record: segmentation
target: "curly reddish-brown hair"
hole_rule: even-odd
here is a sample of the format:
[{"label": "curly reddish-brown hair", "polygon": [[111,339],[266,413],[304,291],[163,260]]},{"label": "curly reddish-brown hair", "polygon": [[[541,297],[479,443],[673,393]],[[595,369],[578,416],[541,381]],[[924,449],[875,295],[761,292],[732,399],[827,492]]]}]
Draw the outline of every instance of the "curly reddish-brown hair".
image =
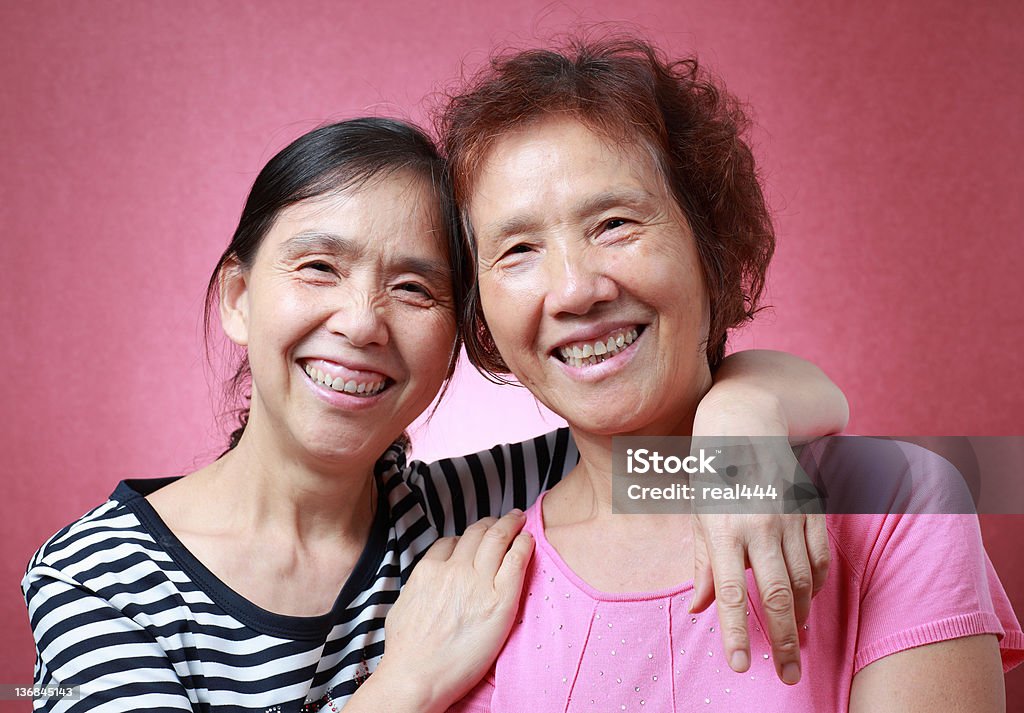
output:
[{"label": "curly reddish-brown hair", "polygon": [[[495,141],[504,134],[551,115],[571,115],[610,140],[640,143],[654,149],[664,176],[693,231],[710,298],[710,323],[706,351],[709,364],[714,370],[724,357],[727,331],[754,317],[764,286],[767,267],[774,250],[775,234],[750,148],[742,137],[750,124],[739,103],[691,57],[671,62],[643,39],[617,38],[573,39],[560,48],[507,52],[497,55],[452,98],[439,118],[439,131],[450,166],[456,198],[470,243],[475,239],[466,212],[475,178]],[[483,374],[498,379],[509,371],[493,342],[480,306],[478,289],[474,288],[465,303],[464,338],[470,360]]]}]

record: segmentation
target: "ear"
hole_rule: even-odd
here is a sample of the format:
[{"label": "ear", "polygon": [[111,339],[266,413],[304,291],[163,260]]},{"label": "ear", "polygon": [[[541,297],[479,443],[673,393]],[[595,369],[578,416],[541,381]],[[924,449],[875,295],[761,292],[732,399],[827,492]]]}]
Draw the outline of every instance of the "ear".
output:
[{"label": "ear", "polygon": [[219,280],[219,303],[222,328],[229,338],[238,345],[244,347],[248,346],[248,327],[249,315],[248,284],[249,274],[237,260],[232,259],[225,262],[220,271]]}]

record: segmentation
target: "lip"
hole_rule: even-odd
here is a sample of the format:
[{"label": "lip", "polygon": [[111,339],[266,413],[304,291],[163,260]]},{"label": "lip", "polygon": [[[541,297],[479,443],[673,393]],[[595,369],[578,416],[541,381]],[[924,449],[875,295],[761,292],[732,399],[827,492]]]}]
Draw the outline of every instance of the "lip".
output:
[{"label": "lip", "polygon": [[[305,357],[295,360],[294,366],[300,378],[317,398],[336,408],[348,411],[355,411],[373,407],[389,394],[395,381],[392,377],[374,367],[370,367],[364,362],[356,362],[349,360],[342,362],[335,359],[326,359],[319,357]],[[358,381],[376,381],[385,380],[389,382],[381,392],[371,396],[359,396],[341,391],[337,391],[314,381],[306,373],[304,367],[307,364],[323,369],[325,365],[339,376]]]},{"label": "lip", "polygon": [[301,357],[296,360],[301,369],[305,363],[335,375],[343,377],[347,380],[352,380],[365,382],[387,380],[396,381],[390,373],[380,370],[378,365],[360,361],[348,359],[341,360],[336,358],[318,357]]},{"label": "lip", "polygon": [[[597,364],[578,367],[572,366],[562,361],[552,352],[549,357],[565,375],[574,381],[588,383],[597,382],[617,374],[628,366],[638,352],[637,346],[646,336],[648,324],[629,322],[624,322],[619,326],[612,328],[611,332],[627,327],[638,327],[638,336],[633,342],[613,356]],[[606,334],[598,331],[594,335],[594,340]],[[573,341],[586,341],[590,337],[584,336],[581,340],[574,337]],[[556,349],[564,345],[573,342],[562,342]]]}]

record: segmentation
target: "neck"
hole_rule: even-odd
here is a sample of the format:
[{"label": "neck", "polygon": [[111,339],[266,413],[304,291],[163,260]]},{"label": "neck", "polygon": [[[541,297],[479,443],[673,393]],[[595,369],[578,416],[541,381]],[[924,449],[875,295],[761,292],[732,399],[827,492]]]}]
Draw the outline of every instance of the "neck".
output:
[{"label": "neck", "polygon": [[376,492],[373,470],[378,454],[351,457],[339,461],[318,459],[314,455],[282,447],[273,430],[254,412],[238,445],[218,461],[210,472],[210,485],[222,500],[232,504],[230,516],[235,526],[246,528],[251,532],[274,532],[290,540],[304,542],[330,540],[365,541],[376,506]]},{"label": "neck", "polygon": [[610,513],[612,505],[612,484],[613,438],[640,436],[691,436],[697,402],[683,411],[634,431],[611,434],[590,432],[574,423],[569,424],[580,455],[579,465],[562,481],[571,485],[577,496],[585,496],[580,502],[591,502],[595,508]]}]

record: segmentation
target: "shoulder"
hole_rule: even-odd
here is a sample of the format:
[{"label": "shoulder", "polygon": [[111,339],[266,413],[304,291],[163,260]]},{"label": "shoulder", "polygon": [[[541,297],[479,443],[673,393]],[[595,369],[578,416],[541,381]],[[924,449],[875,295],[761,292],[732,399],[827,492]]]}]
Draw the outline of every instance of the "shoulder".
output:
[{"label": "shoulder", "polygon": [[129,486],[122,482],[107,501],[89,511],[48,538],[32,557],[29,564],[29,570],[41,566],[58,566],[67,561],[83,555],[83,550],[99,543],[107,546],[111,541],[132,540],[139,536],[141,527],[138,519],[125,503],[134,495]]},{"label": "shoulder", "polygon": [[930,553],[939,553],[947,546],[968,548],[972,556],[977,555],[980,544],[980,531],[964,539],[962,529],[978,530],[970,491],[962,475],[950,462],[933,452],[912,443],[892,439],[852,436],[821,438],[806,448],[800,458],[800,463],[825,497],[829,533],[835,549],[859,574],[888,552],[912,542],[919,557],[926,557]]},{"label": "shoulder", "polygon": [[819,488],[824,488],[828,513],[975,513],[974,502],[964,475],[946,459],[934,452],[906,440],[857,436],[828,436],[805,446],[799,461]]},{"label": "shoulder", "polygon": [[134,505],[143,497],[133,481],[121,483],[107,501],[88,512],[53,535],[39,548],[29,561],[23,581],[23,588],[27,598],[36,589],[54,581],[98,592],[117,588],[124,583],[144,578],[167,568],[172,560],[140,517]]}]

